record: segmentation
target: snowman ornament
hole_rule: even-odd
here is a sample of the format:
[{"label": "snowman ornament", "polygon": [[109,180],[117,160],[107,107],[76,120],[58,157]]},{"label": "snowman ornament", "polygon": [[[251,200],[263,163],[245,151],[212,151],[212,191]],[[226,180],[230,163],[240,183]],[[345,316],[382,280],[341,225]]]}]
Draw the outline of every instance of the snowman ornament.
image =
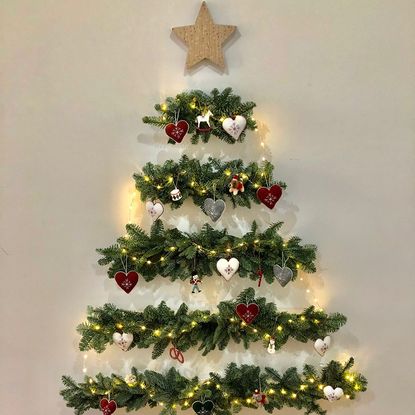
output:
[{"label": "snowman ornament", "polygon": [[275,349],[275,340],[274,338],[270,338],[269,343],[267,348],[267,352],[270,354],[275,354],[276,350]]}]

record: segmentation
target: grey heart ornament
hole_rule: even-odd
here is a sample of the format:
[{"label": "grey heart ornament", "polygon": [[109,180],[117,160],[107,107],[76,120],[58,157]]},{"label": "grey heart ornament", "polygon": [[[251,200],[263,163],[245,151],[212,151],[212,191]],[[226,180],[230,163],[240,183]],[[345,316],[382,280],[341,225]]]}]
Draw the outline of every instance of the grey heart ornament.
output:
[{"label": "grey heart ornament", "polygon": [[284,287],[292,280],[293,276],[293,272],[290,268],[286,267],[287,266],[282,267],[278,265],[274,265],[273,268],[274,274],[277,280],[280,284],[283,288]]},{"label": "grey heart ornament", "polygon": [[207,198],[204,202],[203,207],[204,212],[210,217],[213,222],[215,222],[220,219],[224,211],[226,206],[225,202],[221,199],[215,200],[211,198]]}]

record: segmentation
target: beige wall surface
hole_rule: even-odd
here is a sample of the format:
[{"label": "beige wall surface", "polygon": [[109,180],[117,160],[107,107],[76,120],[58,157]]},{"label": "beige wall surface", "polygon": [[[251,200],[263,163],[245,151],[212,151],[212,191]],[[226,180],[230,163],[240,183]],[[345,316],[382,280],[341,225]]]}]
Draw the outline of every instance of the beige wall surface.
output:
[{"label": "beige wall surface", "polygon": [[[82,379],[83,355],[77,348],[76,326],[85,316],[86,306],[112,302],[121,307],[135,309],[164,300],[173,308],[185,300],[191,308],[214,308],[216,303],[256,283],[235,278],[227,285],[218,277],[205,282],[202,294],[192,297],[187,283],[158,280],[142,283],[128,296],[106,278],[106,270],[96,265],[95,248],[107,246],[123,233],[133,187],[132,174],[148,161],[159,163],[185,153],[204,160],[210,155],[259,161],[262,155],[258,134],[250,134],[244,144],[229,146],[214,139],[207,145],[192,146],[186,140],[179,146],[167,146],[164,133],[141,122],[141,116],[153,113],[153,104],[187,88],[211,89],[231,86],[245,99],[254,101],[267,156],[276,166],[277,177],[288,183],[288,191],[272,213],[263,208],[229,210],[218,226],[240,235],[255,217],[263,228],[272,221],[284,220],[283,235],[296,234],[318,245],[318,272],[282,289],[263,285],[257,292],[287,310],[306,307],[316,298],[329,311],[341,311],[349,317],[348,324],[333,336],[334,344],[322,362],[333,358],[343,360],[352,355],[369,380],[369,391],[353,402],[322,403],[335,415],[413,414],[414,334],[414,248],[415,4],[412,0],[248,0],[208,1],[215,22],[238,25],[238,35],[226,49],[227,73],[221,74],[205,66],[190,75],[184,72],[186,49],[171,38],[169,28],[193,23],[200,1],[122,0],[2,0],[0,7],[0,234],[1,412],[16,415],[72,414],[58,395],[62,373]],[[210,370],[220,370],[230,361],[254,363],[284,369],[292,365],[321,364],[311,345],[292,342],[272,357],[258,344],[246,351],[234,343],[225,352],[215,352],[203,357],[190,350],[181,369],[184,374],[206,376]],[[89,351],[86,361],[88,373],[115,371],[127,375],[130,365],[162,371],[173,364],[166,355],[152,362],[149,350],[135,350],[125,353],[113,347],[100,355]],[[197,230],[206,219],[197,207],[187,201],[184,208],[164,213],[166,222],[183,230]],[[132,219],[148,230],[151,223],[140,202],[135,201]],[[292,409],[284,409],[281,414],[302,413]]]}]

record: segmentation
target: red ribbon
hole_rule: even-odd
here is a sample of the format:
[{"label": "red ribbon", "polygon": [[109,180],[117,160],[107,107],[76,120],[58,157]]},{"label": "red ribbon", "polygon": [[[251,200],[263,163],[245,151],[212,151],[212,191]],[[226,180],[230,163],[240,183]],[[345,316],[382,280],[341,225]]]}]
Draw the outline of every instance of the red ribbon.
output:
[{"label": "red ribbon", "polygon": [[262,280],[263,276],[263,273],[261,269],[260,268],[257,272],[257,274],[259,277],[258,283],[258,287],[262,286],[261,285]]},{"label": "red ribbon", "polygon": [[174,347],[172,347],[171,349],[170,347],[169,353],[170,357],[174,360],[178,360],[179,362],[183,364],[184,362],[184,357],[181,351],[178,349]]}]

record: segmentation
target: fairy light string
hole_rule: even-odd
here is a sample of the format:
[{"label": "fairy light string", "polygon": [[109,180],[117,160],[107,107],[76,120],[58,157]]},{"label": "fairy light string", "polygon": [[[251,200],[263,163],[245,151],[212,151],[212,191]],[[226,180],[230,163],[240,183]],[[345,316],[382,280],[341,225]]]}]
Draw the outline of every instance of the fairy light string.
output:
[{"label": "fairy light string", "polygon": [[[357,372],[350,370],[355,361],[351,358],[343,364],[332,360],[318,372],[314,367],[307,365],[300,374],[293,368],[288,369],[285,374],[279,375],[273,368],[267,368],[262,372],[258,366],[238,366],[234,363],[227,366],[224,376],[212,372],[206,380],[200,380],[196,377],[189,379],[184,377],[176,370],[172,368],[165,375],[146,371],[142,373],[133,368],[127,380],[116,374],[106,377],[99,375],[95,377],[86,376],[84,383],[77,384],[69,377],[63,377],[65,388],[60,392],[67,401],[67,405],[73,407],[94,408],[101,397],[110,396],[120,403],[119,396],[124,396],[123,402],[132,402],[136,398],[140,398],[143,406],[164,406],[173,410],[177,408],[189,409],[196,400],[210,399],[227,414],[234,410],[239,410],[241,406],[252,408],[257,408],[252,396],[258,377],[269,402],[265,405],[265,409],[276,409],[286,405],[291,407],[293,400],[298,400],[297,408],[306,408],[312,401],[314,408],[318,407],[317,400],[324,398],[323,389],[326,385],[331,384],[335,378],[335,384],[344,390],[346,399],[354,399],[359,392],[365,391],[367,382],[364,376]],[[160,382],[171,382],[176,379],[171,385],[172,390],[168,393],[160,386]],[[294,379],[286,374],[294,369],[297,375]],[[134,408],[126,404],[120,404],[119,407],[127,406],[130,410]],[[244,379],[243,387],[238,379]]]},{"label": "fairy light string", "polygon": [[[215,337],[218,329],[226,333],[226,345],[230,340],[244,339],[246,347],[252,342],[262,341],[265,347],[272,336],[276,341],[276,348],[281,348],[287,341],[291,337],[303,342],[316,339],[338,330],[346,321],[346,317],[338,313],[328,314],[310,307],[299,313],[290,313],[278,310],[273,303],[267,303],[265,298],[261,297],[255,298],[255,292],[254,288],[248,288],[240,293],[236,300],[219,302],[217,312],[202,310],[189,311],[186,305],[182,304],[177,311],[171,310],[163,301],[158,307],[148,306],[143,312],[126,311],[107,304],[100,308],[88,308],[87,321],[78,325],[78,332],[82,335],[79,346],[81,351],[94,349],[98,352],[102,352],[112,341],[113,332],[124,332],[131,333],[134,337],[133,347],[142,348],[154,345],[153,358],[157,358],[171,344],[183,352],[196,345],[195,341],[200,343],[199,350],[206,354],[217,347],[219,340]],[[239,317],[236,312],[237,305],[241,303],[249,304],[253,302],[257,303],[259,310],[258,316],[249,325]]]}]

